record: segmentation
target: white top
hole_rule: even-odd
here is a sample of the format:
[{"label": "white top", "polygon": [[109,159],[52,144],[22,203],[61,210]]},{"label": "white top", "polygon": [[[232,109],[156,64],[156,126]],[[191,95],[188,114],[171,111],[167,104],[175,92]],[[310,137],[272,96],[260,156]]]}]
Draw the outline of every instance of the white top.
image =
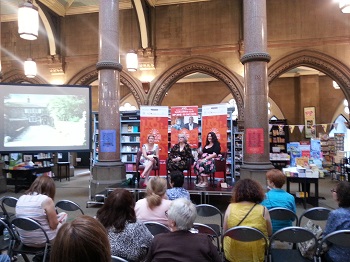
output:
[{"label": "white top", "polygon": [[167,225],[168,221],[168,219],[165,213],[169,208],[172,201],[166,199],[162,199],[162,201],[160,205],[152,209],[149,208],[146,198],[137,201],[135,207],[135,209],[137,220],[144,222],[149,221],[153,221],[161,223]]}]

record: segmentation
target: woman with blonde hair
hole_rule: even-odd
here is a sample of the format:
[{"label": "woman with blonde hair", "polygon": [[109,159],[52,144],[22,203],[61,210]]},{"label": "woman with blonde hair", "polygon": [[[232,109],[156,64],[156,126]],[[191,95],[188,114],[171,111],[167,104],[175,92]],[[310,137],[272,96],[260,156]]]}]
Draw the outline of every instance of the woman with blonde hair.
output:
[{"label": "woman with blonde hair", "polygon": [[171,201],[167,199],[166,191],[167,187],[167,183],[166,179],[159,177],[153,177],[148,183],[146,189],[146,197],[137,201],[135,207],[135,209],[137,220],[145,222],[146,221],[153,221],[162,223],[167,225],[168,219],[166,213],[170,206]]},{"label": "woman with blonde hair", "polygon": [[142,149],[142,154],[140,160],[140,164],[144,166],[144,170],[142,174],[141,175],[142,178],[145,178],[144,185],[143,183],[144,187],[146,185],[155,162],[155,157],[159,159],[159,148],[158,144],[154,143],[155,139],[155,137],[153,134],[149,134],[147,138],[147,143],[143,144]]},{"label": "woman with blonde hair", "polygon": [[189,144],[187,142],[187,138],[185,134],[179,134],[178,137],[178,143],[173,146],[170,150],[167,165],[168,170],[171,171],[178,170],[182,171],[187,169],[188,167],[188,161],[192,162],[193,158],[191,148]]}]

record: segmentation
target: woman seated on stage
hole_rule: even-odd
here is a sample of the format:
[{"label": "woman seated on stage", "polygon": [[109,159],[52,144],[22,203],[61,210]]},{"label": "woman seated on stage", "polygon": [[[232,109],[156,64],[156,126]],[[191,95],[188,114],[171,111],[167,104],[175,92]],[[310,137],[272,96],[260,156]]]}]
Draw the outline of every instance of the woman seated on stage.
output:
[{"label": "woman seated on stage", "polygon": [[109,194],[102,207],[97,212],[97,218],[107,230],[112,255],[121,257],[129,261],[141,261],[144,259],[151,244],[153,237],[145,225],[141,222],[136,221],[136,216],[134,208],[135,206],[135,201],[132,194],[127,190],[118,188]]},{"label": "woman seated on stage", "polygon": [[144,185],[146,185],[149,178],[150,173],[152,170],[155,161],[154,157],[159,158],[159,145],[154,143],[155,137],[153,134],[149,134],[151,135],[148,135],[147,140],[148,142],[142,146],[142,154],[140,160],[140,164],[144,166],[144,169],[141,175],[141,177],[146,179],[145,180]]},{"label": "woman seated on stage", "polygon": [[207,136],[206,143],[202,151],[203,153],[201,156],[197,161],[194,166],[195,173],[198,174],[199,179],[199,183],[195,186],[202,187],[207,187],[208,185],[208,177],[210,173],[214,173],[216,171],[215,166],[215,159],[220,153],[221,149],[220,144],[215,133],[213,132],[209,132]]},{"label": "woman seated on stage", "polygon": [[[272,233],[272,227],[268,209],[260,204],[264,198],[264,191],[261,185],[257,181],[250,179],[240,179],[235,185],[232,195],[231,203],[229,205],[225,213],[224,219],[223,230],[224,232],[233,227],[238,226],[246,226],[255,228],[263,232],[267,239]],[[263,262],[265,253],[265,241],[261,240],[250,242],[243,242],[234,240],[228,237],[225,237],[224,242],[224,250],[225,258],[229,261],[258,261]]]},{"label": "woman seated on stage", "polygon": [[193,158],[190,145],[187,142],[187,138],[185,134],[179,134],[178,137],[178,143],[173,146],[170,150],[169,156],[168,158],[167,167],[169,171],[178,170],[182,171],[188,169],[188,161],[192,162]]},{"label": "woman seated on stage", "polygon": [[196,208],[194,204],[189,200],[182,198],[180,198],[173,201],[168,212],[169,226],[172,232],[168,233],[162,233],[155,236],[148,254],[146,261],[166,261],[170,260],[175,261],[210,261],[217,262],[222,261],[217,249],[212,242],[211,236],[199,233],[192,233],[189,231],[192,227],[197,215]]},{"label": "woman seated on stage", "polygon": [[146,190],[146,197],[137,201],[135,207],[135,209],[137,220],[144,222],[147,221],[152,221],[159,222],[163,224],[167,225],[168,219],[165,213],[169,208],[172,201],[168,200],[166,195],[167,183],[166,179],[157,176],[150,179],[147,185]]}]

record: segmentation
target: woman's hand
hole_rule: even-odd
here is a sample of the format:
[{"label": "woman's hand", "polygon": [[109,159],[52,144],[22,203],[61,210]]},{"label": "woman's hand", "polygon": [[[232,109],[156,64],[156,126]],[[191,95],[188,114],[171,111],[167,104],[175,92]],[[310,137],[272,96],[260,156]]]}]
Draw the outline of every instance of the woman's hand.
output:
[{"label": "woman's hand", "polygon": [[181,157],[175,157],[177,158],[173,158],[172,161],[175,162],[179,162],[181,159]]}]

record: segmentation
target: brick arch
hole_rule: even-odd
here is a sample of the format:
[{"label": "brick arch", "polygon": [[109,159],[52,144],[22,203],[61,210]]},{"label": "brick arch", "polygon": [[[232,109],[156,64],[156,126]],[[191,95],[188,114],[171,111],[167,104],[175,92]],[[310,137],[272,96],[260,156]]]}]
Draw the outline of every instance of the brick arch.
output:
[{"label": "brick arch", "polygon": [[244,115],[243,108],[244,104],[243,93],[243,81],[242,77],[234,73],[221,64],[219,62],[206,57],[192,57],[177,63],[164,71],[164,73],[152,81],[152,85],[149,97],[149,105],[159,105],[167,92],[178,80],[192,73],[200,72],[211,76],[225,83],[235,98],[238,108],[240,121],[244,119]]},{"label": "brick arch", "polygon": [[33,84],[49,84],[45,79],[37,75],[35,78],[28,78],[24,75],[23,70],[15,69],[8,72],[3,75],[2,83],[18,83],[27,82]]},{"label": "brick arch", "polygon": [[350,97],[350,69],[344,64],[338,60],[326,54],[317,51],[311,50],[301,50],[288,55],[280,59],[268,68],[268,79],[269,83],[282,74],[296,67],[301,66],[307,66],[313,68],[322,72],[327,75],[338,83],[348,101],[349,101]]},{"label": "brick arch", "polygon": [[[126,72],[122,71],[120,74],[120,82],[122,83],[129,88],[131,92],[139,106],[145,104],[146,98],[146,96],[144,92],[142,87],[142,83],[138,80],[134,78]],[[67,84],[74,85],[88,85],[95,81],[96,80],[98,80],[98,72],[96,68],[96,65],[92,65],[82,70],[69,80]]]}]

